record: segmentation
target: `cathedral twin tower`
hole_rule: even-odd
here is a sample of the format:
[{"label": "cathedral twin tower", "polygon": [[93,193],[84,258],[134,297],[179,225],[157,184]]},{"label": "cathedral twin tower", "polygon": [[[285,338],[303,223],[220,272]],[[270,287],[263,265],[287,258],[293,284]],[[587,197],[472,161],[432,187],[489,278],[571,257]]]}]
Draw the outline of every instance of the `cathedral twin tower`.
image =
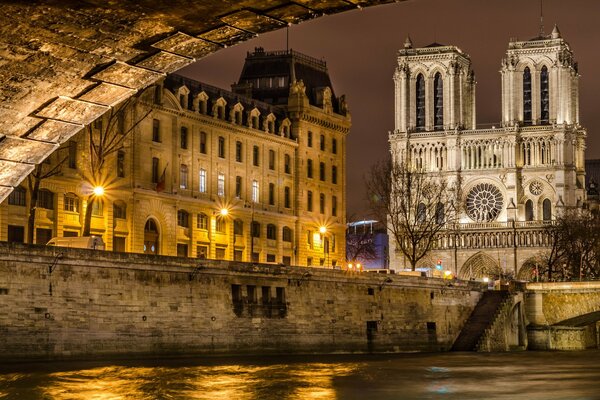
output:
[{"label": "cathedral twin tower", "polygon": [[586,132],[579,124],[578,70],[569,45],[555,26],[550,36],[541,36],[525,41],[511,41],[501,65],[502,99],[502,121],[484,129],[476,129],[476,83],[469,56],[456,47],[436,43],[420,48],[414,48],[409,38],[398,53],[396,70],[394,74],[395,94],[395,129],[389,137],[393,158],[433,174],[441,174],[451,182],[461,182],[465,212],[460,221],[474,226],[478,224],[497,225],[499,229],[514,221],[530,226],[552,220],[566,208],[580,206],[585,199],[584,182],[584,156]]}]

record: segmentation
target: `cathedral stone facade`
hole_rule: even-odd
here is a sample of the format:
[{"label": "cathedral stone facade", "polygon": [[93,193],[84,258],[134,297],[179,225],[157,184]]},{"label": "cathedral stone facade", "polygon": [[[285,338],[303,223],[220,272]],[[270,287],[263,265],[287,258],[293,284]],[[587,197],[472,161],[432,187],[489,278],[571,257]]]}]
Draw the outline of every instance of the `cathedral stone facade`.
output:
[{"label": "cathedral stone facade", "polygon": [[[397,66],[394,74],[395,92],[395,129],[389,137],[393,159],[437,175],[441,173],[451,184],[458,183],[461,189],[461,215],[458,227],[441,235],[429,257],[421,261],[423,267],[432,267],[440,259],[444,267],[465,278],[507,274],[526,277],[532,274],[537,257],[548,243],[544,230],[564,209],[581,206],[586,199],[584,155],[586,132],[579,124],[578,84],[579,76],[570,46],[555,27],[550,36],[540,36],[527,41],[511,41],[501,64],[502,97],[501,101],[502,121],[496,126],[479,127],[476,123],[475,100],[475,77],[469,56],[458,48],[435,43],[422,48],[414,48],[409,38],[398,53]],[[391,243],[391,266],[402,269],[407,263]]]}]

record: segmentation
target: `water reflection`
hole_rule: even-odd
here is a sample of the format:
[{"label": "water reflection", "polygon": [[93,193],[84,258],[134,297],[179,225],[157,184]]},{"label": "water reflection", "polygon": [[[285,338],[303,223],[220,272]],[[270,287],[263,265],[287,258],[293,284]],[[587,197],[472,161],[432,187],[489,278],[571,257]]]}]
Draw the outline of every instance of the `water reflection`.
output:
[{"label": "water reflection", "polygon": [[536,353],[532,352],[497,354],[423,354],[380,356],[314,356],[307,360],[300,358],[269,358],[165,360],[115,364],[110,366],[87,363],[55,363],[2,366],[0,372],[0,399],[89,399],[96,400],[137,399],[267,400],[404,399],[600,399],[600,351],[575,353]]}]

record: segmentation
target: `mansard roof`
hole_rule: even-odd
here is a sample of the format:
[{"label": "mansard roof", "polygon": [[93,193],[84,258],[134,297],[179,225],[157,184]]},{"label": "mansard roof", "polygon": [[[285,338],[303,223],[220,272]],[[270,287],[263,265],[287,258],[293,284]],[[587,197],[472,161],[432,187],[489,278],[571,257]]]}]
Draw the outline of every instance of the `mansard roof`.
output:
[{"label": "mansard roof", "polygon": [[[295,81],[303,81],[310,104],[318,106],[318,92],[326,87],[330,88],[332,95],[332,101],[334,112],[339,113],[339,102],[334,93],[333,87],[325,60],[315,58],[293,50],[267,51],[259,47],[252,53],[248,52],[238,83],[234,87],[234,91],[238,92],[237,88],[250,89],[252,98],[276,105],[287,105],[289,93],[289,85]],[[284,85],[276,84],[269,85],[257,84],[257,80],[271,78],[276,79],[283,78]]]},{"label": "mansard roof", "polygon": [[251,110],[255,108],[259,110],[261,115],[265,116],[271,113],[275,115],[278,120],[283,120],[286,116],[286,112],[284,108],[260,101],[256,99],[246,97],[236,93],[192,79],[176,74],[172,74],[165,79],[164,86],[175,94],[184,85],[190,92],[188,98],[188,102],[187,109],[192,109],[193,100],[199,94],[203,92],[208,95],[208,108],[210,109],[216,100],[222,98],[226,101],[228,110],[232,107],[239,103],[243,106],[245,110]]}]

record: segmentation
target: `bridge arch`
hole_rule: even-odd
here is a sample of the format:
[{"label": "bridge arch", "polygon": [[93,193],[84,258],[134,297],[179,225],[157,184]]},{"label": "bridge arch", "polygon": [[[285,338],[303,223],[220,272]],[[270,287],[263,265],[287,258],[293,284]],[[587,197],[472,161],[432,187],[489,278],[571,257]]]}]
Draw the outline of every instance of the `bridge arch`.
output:
[{"label": "bridge arch", "polygon": [[501,275],[502,271],[497,260],[496,260],[489,255],[483,252],[478,252],[467,260],[460,269],[459,277],[463,279],[481,278],[488,277],[498,277]]}]

